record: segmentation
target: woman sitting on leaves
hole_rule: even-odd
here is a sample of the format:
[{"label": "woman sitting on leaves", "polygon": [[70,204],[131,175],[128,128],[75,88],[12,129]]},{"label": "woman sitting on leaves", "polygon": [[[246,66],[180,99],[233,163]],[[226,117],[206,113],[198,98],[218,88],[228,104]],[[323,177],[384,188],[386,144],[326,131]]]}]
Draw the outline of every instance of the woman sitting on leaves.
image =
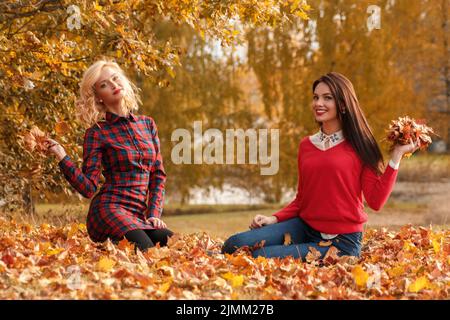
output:
[{"label": "woman sitting on leaves", "polygon": [[[150,116],[134,115],[132,111],[137,110],[139,99],[136,88],[116,62],[101,60],[96,62],[85,71],[80,87],[80,96],[76,104],[79,119],[86,125],[83,147],[83,162],[81,171],[66,153],[63,147],[53,139],[47,139],[48,152],[54,154],[58,160],[58,166],[70,184],[84,197],[92,199],[87,217],[87,229],[90,239],[96,242],[102,242],[109,238],[116,243],[124,237],[142,251],[154,246],[158,243],[162,246],[166,245],[168,238],[173,234],[161,219],[166,176],[163,164],[156,124]],[[105,182],[95,197],[102,166]]]},{"label": "woman sitting on leaves", "polygon": [[[396,145],[392,152],[388,167],[384,167],[383,156],[361,109],[352,84],[347,78],[338,73],[333,72],[325,75],[314,82],[312,88],[313,93],[312,110],[316,121],[320,126],[320,130],[315,134],[301,139],[298,152],[298,184],[296,198],[287,206],[271,216],[256,215],[250,225],[251,230],[233,235],[224,244],[223,253],[232,253],[239,247],[250,246],[253,256],[301,258],[305,262],[310,247],[319,251],[322,259],[332,245],[338,249],[338,255],[360,256],[363,226],[367,219],[362,200],[363,195],[369,207],[376,211],[380,210],[386,202],[395,184],[400,161],[405,153],[412,153],[419,148],[413,141],[408,145]],[[292,245],[284,245],[284,237],[288,232],[291,236]],[[264,246],[258,246],[264,240]]]}]

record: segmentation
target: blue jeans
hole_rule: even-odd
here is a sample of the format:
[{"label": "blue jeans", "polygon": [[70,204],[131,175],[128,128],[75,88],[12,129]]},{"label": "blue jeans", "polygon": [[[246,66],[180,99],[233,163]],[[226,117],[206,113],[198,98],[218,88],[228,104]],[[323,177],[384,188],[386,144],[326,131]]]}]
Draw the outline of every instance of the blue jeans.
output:
[{"label": "blue jeans", "polygon": [[[301,258],[304,262],[309,251],[309,247],[313,247],[321,253],[321,258],[323,258],[329,249],[329,247],[322,247],[317,244],[326,240],[322,238],[320,233],[309,226],[301,218],[297,217],[285,221],[244,232],[236,234],[226,240],[221,252],[231,254],[239,248],[245,246],[249,246],[250,248],[264,240],[265,243],[263,247],[252,251],[253,257],[263,256],[266,257],[277,257],[281,258],[289,256],[296,258]],[[339,250],[338,256],[349,255],[359,257],[361,249],[362,236],[362,232],[354,232],[356,233],[341,234],[331,240],[333,245]],[[284,245],[284,236],[287,232],[291,235],[291,245]]]}]

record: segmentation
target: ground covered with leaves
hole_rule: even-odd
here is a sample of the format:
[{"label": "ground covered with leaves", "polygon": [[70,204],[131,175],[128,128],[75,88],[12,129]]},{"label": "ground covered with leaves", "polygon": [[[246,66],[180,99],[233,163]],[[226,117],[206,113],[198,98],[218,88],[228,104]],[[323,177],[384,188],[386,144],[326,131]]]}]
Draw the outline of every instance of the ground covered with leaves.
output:
[{"label": "ground covered with leaves", "polygon": [[338,258],[333,246],[324,260],[317,260],[314,250],[308,257],[308,263],[290,258],[280,259],[252,258],[244,248],[233,255],[223,255],[219,253],[223,239],[212,239],[205,232],[171,237],[168,247],[152,248],[144,253],[134,251],[132,245],[125,240],[116,245],[108,241],[102,244],[95,244],[88,239],[85,225],[76,223],[59,228],[44,223],[38,227],[0,218],[0,299],[327,299],[450,299],[450,231],[445,229],[440,231],[429,228],[406,226],[395,232],[384,229],[370,229],[365,232],[361,258],[347,257]]}]

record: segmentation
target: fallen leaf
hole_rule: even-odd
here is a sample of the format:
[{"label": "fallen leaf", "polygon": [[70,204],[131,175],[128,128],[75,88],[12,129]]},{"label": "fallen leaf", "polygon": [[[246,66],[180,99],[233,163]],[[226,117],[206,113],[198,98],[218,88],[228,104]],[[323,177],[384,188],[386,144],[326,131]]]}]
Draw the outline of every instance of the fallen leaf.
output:
[{"label": "fallen leaf", "polygon": [[107,272],[111,271],[114,266],[116,263],[115,261],[107,257],[101,257],[96,266],[96,268],[98,271]]},{"label": "fallen leaf", "polygon": [[424,289],[430,286],[430,283],[427,277],[423,276],[419,278],[418,278],[412,283],[409,285],[408,290],[409,292],[416,293],[423,289]]},{"label": "fallen leaf", "polygon": [[287,246],[291,244],[292,242],[290,233],[285,233],[284,236],[284,245]]},{"label": "fallen leaf", "polygon": [[223,278],[230,281],[232,287],[237,287],[242,286],[242,285],[244,281],[244,277],[241,275],[236,275],[230,272],[225,273],[227,274],[222,275]]},{"label": "fallen leaf", "polygon": [[352,273],[352,274],[356,283],[359,287],[365,287],[368,279],[369,277],[368,273],[364,271],[361,265],[357,265],[353,268]]},{"label": "fallen leaf", "polygon": [[332,245],[332,241],[328,240],[329,241],[321,241],[317,244],[322,247],[327,247]]}]

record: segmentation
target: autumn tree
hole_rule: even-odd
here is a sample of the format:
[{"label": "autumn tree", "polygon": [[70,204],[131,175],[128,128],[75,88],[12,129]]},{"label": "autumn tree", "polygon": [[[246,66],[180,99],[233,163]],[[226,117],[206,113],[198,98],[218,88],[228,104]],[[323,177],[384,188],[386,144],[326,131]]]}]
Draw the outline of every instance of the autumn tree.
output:
[{"label": "autumn tree", "polygon": [[165,79],[175,77],[174,68],[180,64],[181,46],[173,43],[169,36],[164,42],[159,40],[154,31],[160,23],[168,21],[179,26],[188,26],[203,38],[219,39],[223,45],[233,43],[240,35],[235,27],[237,22],[246,27],[278,25],[296,18],[306,18],[306,11],[310,8],[302,1],[257,1],[253,0],[237,1],[165,1],[159,0],[105,1],[69,0],[15,1],[10,0],[0,3],[0,49],[2,53],[0,60],[0,104],[3,110],[1,119],[0,168],[3,182],[0,188],[0,198],[7,200],[6,208],[14,210],[23,204],[22,194],[27,193],[31,197],[29,190],[34,189],[44,198],[46,190],[71,192],[55,167],[55,161],[25,151],[19,137],[34,124],[63,142],[68,153],[81,164],[81,138],[85,128],[75,119],[74,101],[78,93],[78,85],[85,68],[101,56],[113,58],[126,69],[132,78],[140,85],[147,82],[161,86],[165,85]]},{"label": "autumn tree", "polygon": [[[337,71],[347,76],[353,83],[363,111],[378,141],[385,137],[390,120],[407,114],[415,118],[426,118],[431,127],[439,127],[438,135],[447,130],[440,122],[449,123],[448,116],[431,116],[428,110],[432,106],[441,110],[440,115],[447,110],[445,98],[448,75],[448,40],[444,3],[425,1],[380,1],[377,6],[380,25],[377,27],[371,1],[324,1],[309,1],[313,9],[308,20],[297,20],[276,28],[256,28],[247,34],[248,50],[248,64],[257,77],[261,92],[264,111],[275,127],[283,128],[280,144],[280,171],[278,175],[268,178],[266,193],[276,194],[284,189],[295,188],[297,167],[295,159],[300,138],[314,133],[318,127],[310,110],[312,99],[312,82],[323,74],[332,71]],[[389,156],[387,145],[380,143],[386,160]]]}]

